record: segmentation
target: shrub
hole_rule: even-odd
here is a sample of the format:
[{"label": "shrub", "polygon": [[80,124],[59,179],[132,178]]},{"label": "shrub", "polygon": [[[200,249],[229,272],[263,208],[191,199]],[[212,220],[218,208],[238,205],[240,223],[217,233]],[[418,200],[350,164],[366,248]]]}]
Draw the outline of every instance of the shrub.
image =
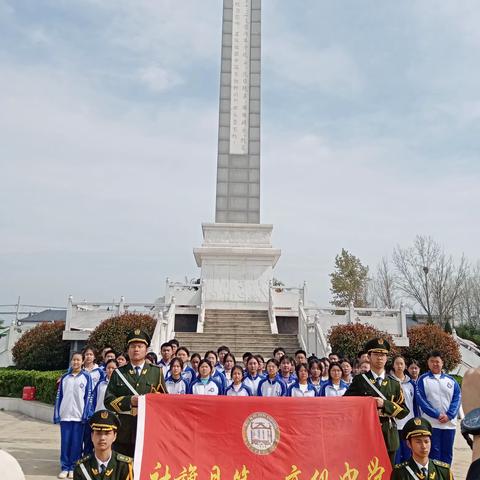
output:
[{"label": "shrub", "polygon": [[69,343],[62,340],[62,337],[65,326],[65,322],[50,322],[46,323],[41,323],[23,334],[14,346],[12,350],[13,358],[17,368],[24,370],[36,370],[43,371],[63,369],[68,364],[69,358]]},{"label": "shrub", "polygon": [[478,346],[480,346],[480,328],[474,325],[470,325],[460,325],[455,327],[458,336],[464,339],[472,341]]},{"label": "shrub", "polygon": [[443,354],[444,368],[447,371],[451,371],[461,362],[461,356],[458,344],[452,336],[444,331],[437,325],[431,325],[427,324],[413,327],[408,330],[409,343],[409,347],[403,347],[402,352],[408,360],[414,359],[418,360],[423,371],[427,371],[427,356],[430,351],[437,350]]},{"label": "shrub", "polygon": [[135,328],[139,328],[145,331],[151,336],[155,328],[156,320],[151,316],[147,314],[130,313],[126,313],[121,315],[112,317],[103,321],[100,325],[93,330],[90,335],[88,341],[88,345],[92,346],[99,353],[106,345],[110,345],[117,352],[123,352],[126,348],[126,337],[129,332]]},{"label": "shrub", "polygon": [[331,328],[328,333],[327,338],[331,346],[333,352],[337,353],[352,360],[356,358],[359,352],[363,351],[366,342],[372,338],[379,337],[385,338],[391,344],[391,355],[397,352],[392,336],[368,324],[354,323],[343,325],[338,325]]},{"label": "shrub", "polygon": [[23,386],[34,386],[36,389],[36,400],[53,405],[57,389],[57,381],[64,372],[60,371],[54,371],[42,372],[30,370],[23,370],[3,369],[0,369],[0,396],[22,398]]}]

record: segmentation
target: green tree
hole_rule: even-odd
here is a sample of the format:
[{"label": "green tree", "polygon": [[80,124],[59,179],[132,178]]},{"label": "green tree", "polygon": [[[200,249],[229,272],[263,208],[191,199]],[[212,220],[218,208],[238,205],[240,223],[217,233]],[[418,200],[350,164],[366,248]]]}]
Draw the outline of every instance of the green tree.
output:
[{"label": "green tree", "polygon": [[366,307],[367,303],[366,299],[368,279],[368,267],[364,266],[358,258],[342,248],[341,254],[335,257],[335,271],[330,274],[331,282],[331,292],[333,296],[332,304],[339,307],[348,307],[351,302],[357,307]]}]

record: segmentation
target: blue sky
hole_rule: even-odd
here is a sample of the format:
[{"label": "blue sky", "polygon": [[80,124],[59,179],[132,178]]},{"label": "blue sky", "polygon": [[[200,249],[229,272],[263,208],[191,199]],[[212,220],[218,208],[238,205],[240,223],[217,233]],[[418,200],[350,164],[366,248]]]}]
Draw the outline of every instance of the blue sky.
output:
[{"label": "blue sky", "polygon": [[[165,277],[176,279],[198,276],[191,249],[201,243],[201,223],[214,220],[221,12],[221,0],[106,0],[0,1],[0,258],[0,303],[13,303],[19,294],[25,303],[64,305],[68,295],[102,302],[125,295],[131,301],[149,301],[163,294]],[[417,234],[432,235],[450,253],[478,260],[479,221],[480,81],[480,5],[474,1],[335,2],[278,0],[262,2],[262,222],[274,224],[274,244],[283,251],[275,276],[294,286],[306,279],[315,302],[327,305],[334,257],[344,246],[372,268],[398,244],[407,246]]]}]

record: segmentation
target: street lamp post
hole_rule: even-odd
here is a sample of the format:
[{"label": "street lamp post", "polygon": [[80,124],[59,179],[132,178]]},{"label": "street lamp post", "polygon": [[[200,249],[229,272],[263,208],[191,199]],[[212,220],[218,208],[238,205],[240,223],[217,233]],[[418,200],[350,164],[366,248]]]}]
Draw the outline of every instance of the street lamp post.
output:
[{"label": "street lamp post", "polygon": [[425,277],[425,289],[426,295],[427,311],[427,315],[428,323],[431,324],[432,322],[432,318],[430,310],[429,292],[428,285],[428,277],[429,269],[426,265],[425,267],[424,265],[423,270]]}]

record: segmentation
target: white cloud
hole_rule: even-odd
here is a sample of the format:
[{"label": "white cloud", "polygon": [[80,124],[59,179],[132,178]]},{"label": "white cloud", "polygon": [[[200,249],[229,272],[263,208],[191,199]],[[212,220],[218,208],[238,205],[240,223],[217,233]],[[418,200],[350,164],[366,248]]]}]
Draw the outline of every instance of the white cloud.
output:
[{"label": "white cloud", "polygon": [[184,82],[181,76],[174,72],[166,69],[159,66],[151,65],[140,70],[138,74],[141,82],[145,85],[152,91],[156,93],[163,92]]},{"label": "white cloud", "polygon": [[322,48],[312,48],[300,37],[292,35],[282,35],[282,37],[271,39],[270,43],[265,50],[265,61],[271,70],[276,81],[283,80],[297,87],[304,87],[321,92],[335,95],[348,96],[356,94],[361,90],[363,81],[360,71],[352,57],[345,49],[338,45],[326,46]]}]

